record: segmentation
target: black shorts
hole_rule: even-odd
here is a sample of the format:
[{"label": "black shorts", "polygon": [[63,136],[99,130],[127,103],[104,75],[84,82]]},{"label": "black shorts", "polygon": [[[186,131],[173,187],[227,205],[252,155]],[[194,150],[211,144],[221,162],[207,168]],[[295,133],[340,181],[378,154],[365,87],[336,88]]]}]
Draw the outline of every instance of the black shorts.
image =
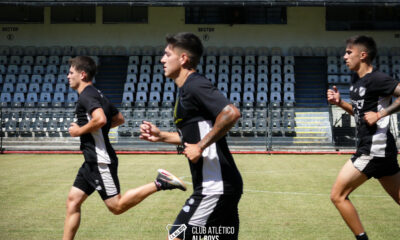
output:
[{"label": "black shorts", "polygon": [[169,234],[182,239],[200,239],[201,236],[205,239],[232,240],[238,239],[239,225],[238,205],[241,195],[192,195],[186,202],[176,219],[169,232]]},{"label": "black shorts", "polygon": [[119,194],[120,192],[120,187],[119,180],[117,174],[117,163],[112,164],[96,163],[90,163],[84,162],[79,170],[74,183],[73,186],[80,189],[86,193],[87,195],[91,195],[96,189],[103,200],[110,198]]},{"label": "black shorts", "polygon": [[400,171],[399,165],[396,157],[377,157],[365,155],[353,155],[351,159],[353,163],[354,167],[363,173],[369,178],[373,177],[378,179],[385,176],[391,176],[395,174]]}]

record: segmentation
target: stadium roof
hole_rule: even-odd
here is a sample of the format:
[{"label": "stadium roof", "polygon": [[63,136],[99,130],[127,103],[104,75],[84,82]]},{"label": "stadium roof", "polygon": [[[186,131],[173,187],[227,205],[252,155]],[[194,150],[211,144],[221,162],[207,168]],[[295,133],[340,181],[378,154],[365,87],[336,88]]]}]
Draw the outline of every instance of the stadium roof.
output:
[{"label": "stadium roof", "polygon": [[400,0],[266,0],[262,1],[258,0],[133,0],[129,1],[125,0],[0,0],[0,5],[19,5],[42,6],[54,6],[77,5],[114,5],[147,6],[215,6],[219,5],[232,6],[250,6],[254,5],[275,6],[400,6]]}]

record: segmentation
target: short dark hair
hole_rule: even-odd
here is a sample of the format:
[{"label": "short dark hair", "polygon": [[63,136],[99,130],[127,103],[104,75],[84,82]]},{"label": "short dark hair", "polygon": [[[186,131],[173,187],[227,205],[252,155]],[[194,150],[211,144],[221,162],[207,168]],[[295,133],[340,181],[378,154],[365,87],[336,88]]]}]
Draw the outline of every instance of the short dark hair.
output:
[{"label": "short dark hair", "polygon": [[87,56],[77,56],[77,57],[69,59],[69,64],[79,71],[84,71],[87,75],[87,79],[83,80],[86,82],[92,81],[93,77],[95,76],[96,72],[97,69],[96,64],[92,58]]},{"label": "short dark hair", "polygon": [[189,54],[189,64],[188,64],[190,68],[196,68],[200,61],[200,59],[203,53],[203,46],[200,39],[194,34],[192,33],[186,32],[182,32],[180,33],[169,35],[167,35],[166,39],[167,43],[171,45],[173,47],[177,47],[182,49],[188,52]]},{"label": "short dark hair", "polygon": [[371,37],[367,36],[360,35],[362,36],[354,36],[346,40],[346,44],[349,45],[360,45],[364,47],[368,55],[367,60],[368,63],[372,63],[372,62],[375,58],[377,54],[377,48],[375,40]]}]

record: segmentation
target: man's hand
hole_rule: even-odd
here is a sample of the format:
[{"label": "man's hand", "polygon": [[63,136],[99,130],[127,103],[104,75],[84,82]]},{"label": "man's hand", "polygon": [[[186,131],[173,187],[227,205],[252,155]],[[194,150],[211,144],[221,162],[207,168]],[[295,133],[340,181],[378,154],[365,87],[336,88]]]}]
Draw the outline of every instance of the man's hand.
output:
[{"label": "man's hand", "polygon": [[378,112],[367,112],[366,114],[365,112],[364,119],[367,123],[370,126],[374,125],[381,117],[380,113]]},{"label": "man's hand", "polygon": [[340,104],[341,101],[340,94],[336,86],[333,86],[332,89],[328,89],[327,92],[327,100],[329,103],[337,105]]},{"label": "man's hand", "polygon": [[143,122],[140,126],[140,130],[141,134],[139,137],[141,139],[152,142],[157,142],[161,141],[160,132],[161,132],[160,129],[150,122],[144,121]]},{"label": "man's hand", "polygon": [[185,149],[183,153],[192,163],[197,163],[201,156],[203,151],[198,144],[191,144],[185,143]]},{"label": "man's hand", "polygon": [[70,135],[73,137],[77,137],[81,135],[80,132],[80,128],[77,123],[73,122],[70,124],[69,131]]}]

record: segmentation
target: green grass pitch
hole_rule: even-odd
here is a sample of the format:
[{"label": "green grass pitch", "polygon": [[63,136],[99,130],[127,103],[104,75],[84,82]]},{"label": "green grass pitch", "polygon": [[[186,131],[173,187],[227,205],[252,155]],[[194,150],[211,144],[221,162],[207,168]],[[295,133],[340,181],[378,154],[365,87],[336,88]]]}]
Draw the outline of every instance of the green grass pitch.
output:
[{"label": "green grass pitch", "polygon": [[[244,193],[239,205],[240,223],[239,240],[280,240],[284,239],[307,240],[317,239],[350,240],[354,238],[329,199],[330,189],[341,167],[350,155],[235,155],[236,162],[242,174],[244,182]],[[53,239],[61,239],[65,214],[65,203],[67,195],[78,169],[83,161],[83,155],[27,155],[12,154],[0,156],[0,240]],[[98,240],[119,239],[123,240],[130,239],[166,239],[166,224],[172,224],[186,199],[192,193],[190,184],[188,192],[176,190],[156,193],[134,208],[119,216],[111,215],[96,192],[82,206],[82,220],[76,239],[89,239]],[[370,180],[353,193],[351,198],[359,212],[365,228],[371,239],[394,240],[400,237],[400,213],[398,205],[387,195],[376,180]],[[122,194],[128,189],[153,181],[158,168],[164,168],[183,178],[187,182],[191,181],[188,164],[184,156],[170,155],[120,155],[119,172]]]}]

